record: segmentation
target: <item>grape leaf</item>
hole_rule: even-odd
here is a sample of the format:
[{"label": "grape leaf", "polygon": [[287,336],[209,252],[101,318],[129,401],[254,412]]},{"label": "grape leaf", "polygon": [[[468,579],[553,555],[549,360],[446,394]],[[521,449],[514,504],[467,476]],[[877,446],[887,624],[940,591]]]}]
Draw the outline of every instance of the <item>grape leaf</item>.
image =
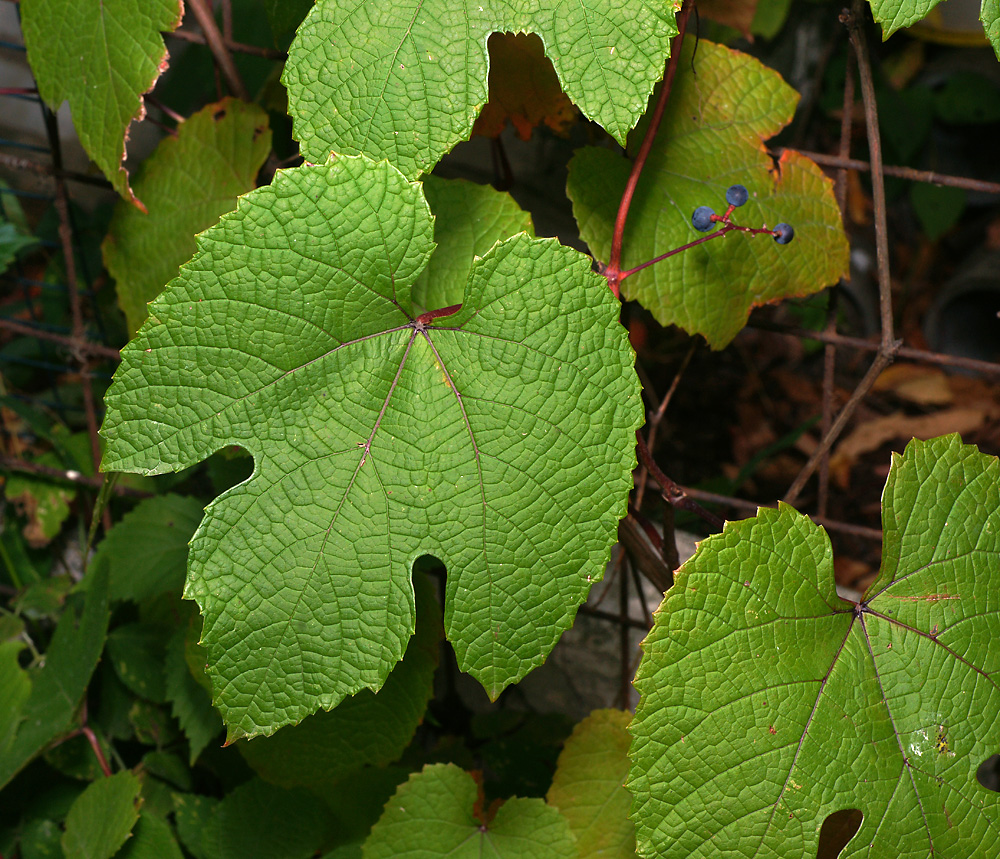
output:
[{"label": "grape leaf", "polygon": [[319,0],[296,33],[282,79],[289,91],[289,112],[305,159],[324,162],[331,151],[366,154],[375,159],[387,159],[411,179],[428,170],[459,141],[468,139],[475,119],[487,98],[487,37],[495,31],[534,32],[541,36],[567,96],[586,114],[622,143],[643,109],[655,82],[662,77],[671,37],[676,33],[673,4],[632,0],[614,4],[561,2],[542,5],[522,0],[507,3],[450,5],[443,0],[396,0],[360,5],[337,0]]},{"label": "grape leaf", "polygon": [[951,436],[909,443],[903,456],[894,455],[883,498],[883,564],[858,606],[837,598],[830,544],[825,532],[788,506],[761,510],[756,518],[727,524],[722,534],[708,538],[679,572],[657,613],[635,683],[642,697],[632,726],[630,787],[641,855],[671,857],[815,856],[823,819],[839,810],[860,809],[864,821],[840,856],[958,856],[987,859],[1000,853],[1000,797],[977,782],[977,768],[1000,748],[1000,668],[995,643],[1000,627],[997,569],[1000,562],[1000,462]]},{"label": "grape leaf", "polygon": [[270,151],[271,137],[267,115],[259,107],[230,98],[205,106],[179,126],[177,135],[165,137],[145,164],[135,183],[135,191],[145,203],[148,215],[121,201],[116,208],[102,248],[106,268],[116,280],[117,296],[131,332],[135,332],[147,316],[147,305],[176,274],[179,265],[189,259],[196,249],[195,234],[215,223],[221,215],[234,209],[237,196],[255,187],[256,175]]},{"label": "grape leaf", "polygon": [[[745,324],[751,307],[784,298],[816,292],[848,273],[848,246],[830,182],[813,162],[787,150],[776,166],[762,143],[790,121],[798,96],[777,74],[749,56],[700,39],[696,55],[691,40],[686,42],[663,120],[632,203],[624,235],[623,271],[703,236],[691,224],[692,211],[702,204],[724,213],[726,187],[738,183],[750,189],[750,201],[732,215],[737,224],[757,227],[785,222],[794,226],[797,238],[790,246],[777,246],[769,237],[731,233],[646,268],[622,281],[622,295],[641,302],[663,325],[675,324],[692,333],[701,333],[713,348],[724,348]],[[582,236],[599,259],[608,260],[617,207],[631,168],[629,162],[606,149],[585,148],[571,160],[568,188]],[[646,122],[641,123],[629,140],[630,152],[640,145]]]},{"label": "grape leaf", "polygon": [[411,297],[415,307],[426,310],[447,307],[461,302],[474,257],[484,255],[496,241],[507,238],[519,232],[533,233],[530,215],[522,210],[509,195],[495,190],[491,187],[462,180],[445,180],[432,175],[423,179],[423,190],[435,218],[434,236],[437,247],[427,266],[421,273],[412,287]]},{"label": "grape leaf", "polygon": [[94,781],[80,794],[69,809],[61,842],[66,859],[110,859],[121,847],[129,836],[139,816],[141,782],[135,775],[128,771],[122,771],[111,776]]},{"label": "grape leaf", "polygon": [[199,252],[152,305],[150,318],[126,349],[107,398],[105,468],[154,474],[187,467],[226,445],[240,444],[256,458],[254,475],[213,502],[192,542],[186,595],[200,604],[216,703],[228,724],[230,739],[278,730],[365,688],[379,690],[415,628],[410,566],[420,554],[437,554],[449,567],[444,624],[462,667],[478,678],[492,697],[542,662],[603,570],[632,479],[634,430],[643,421],[639,390],[617,304],[585,256],[550,241],[515,235],[473,263],[460,312],[435,319],[411,316],[410,288],[432,253],[432,219],[418,186],[389,165],[358,157],[334,157],[328,165],[307,165],[278,173],[273,184],[242,197],[237,209],[199,237]]},{"label": "grape leaf", "polygon": [[99,3],[70,0],[23,0],[20,4],[22,30],[28,57],[41,96],[54,111],[68,99],[78,137],[90,158],[99,166],[119,194],[142,208],[129,186],[128,176],[123,166],[129,124],[144,117],[142,94],[149,91],[167,64],[167,53],[160,31],[173,31],[180,23],[183,11],[181,0],[105,0]]},{"label": "grape leaf", "polygon": [[481,804],[478,787],[471,775],[452,764],[428,765],[401,786],[389,802],[363,847],[363,859],[391,859],[404,855],[410,859],[433,859],[438,856],[456,859],[476,859],[483,856],[494,856],[500,859],[532,859],[543,856],[547,859],[577,859],[576,845],[566,819],[555,809],[536,798],[513,798],[502,804],[491,820],[485,822],[477,812]]},{"label": "grape leaf", "polygon": [[21,718],[22,709],[28,698],[32,687],[30,676],[19,664],[19,656],[25,645],[23,640],[0,640],[0,689],[4,689],[0,700],[0,756],[5,755],[12,744]]},{"label": "grape leaf", "polygon": [[340,704],[332,711],[313,714],[297,725],[286,726],[275,735],[237,743],[239,750],[257,773],[270,782],[286,787],[306,787],[325,797],[338,780],[367,764],[382,766],[399,758],[413,736],[422,719],[433,690],[433,677],[438,661],[443,632],[439,607],[430,582],[424,574],[413,577],[417,606],[417,627],[402,660],[395,666],[378,694],[363,690]]},{"label": "grape leaf", "polygon": [[568,821],[576,840],[580,859],[595,857],[627,859],[636,855],[634,826],[627,816],[631,797],[623,786],[628,770],[629,735],[626,730],[632,714],[617,710],[597,710],[581,722],[567,741],[559,758],[556,771],[546,798],[549,804],[557,808]]}]

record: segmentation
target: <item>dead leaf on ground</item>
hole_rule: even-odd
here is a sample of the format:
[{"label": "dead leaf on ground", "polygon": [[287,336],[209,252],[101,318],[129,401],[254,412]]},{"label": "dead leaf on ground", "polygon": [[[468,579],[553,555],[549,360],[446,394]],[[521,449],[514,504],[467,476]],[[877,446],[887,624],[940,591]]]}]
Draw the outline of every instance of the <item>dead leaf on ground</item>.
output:
[{"label": "dead leaf on ground", "polygon": [[908,441],[912,438],[927,439],[953,432],[957,432],[963,435],[976,429],[989,420],[996,420],[1000,415],[1000,409],[995,402],[975,408],[954,408],[923,416],[909,416],[899,412],[864,423],[853,431],[838,444],[830,460],[830,475],[840,488],[845,489],[849,486],[851,468],[863,454],[871,452],[891,441],[900,440]]}]

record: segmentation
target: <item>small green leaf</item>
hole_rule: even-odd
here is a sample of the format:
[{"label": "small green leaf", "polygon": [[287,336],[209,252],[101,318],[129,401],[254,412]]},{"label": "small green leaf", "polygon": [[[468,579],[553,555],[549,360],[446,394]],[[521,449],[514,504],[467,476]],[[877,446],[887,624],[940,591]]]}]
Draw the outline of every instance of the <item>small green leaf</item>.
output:
[{"label": "small green leaf", "polygon": [[197,859],[218,859],[219,855],[214,828],[214,814],[221,801],[211,797],[185,793],[174,794],[174,810],[178,835],[185,848]]},{"label": "small green leaf", "polygon": [[266,114],[259,107],[230,98],[206,106],[179,126],[177,136],[166,136],[145,164],[135,183],[135,193],[144,201],[148,215],[123,201],[119,201],[102,247],[105,264],[116,281],[117,295],[131,332],[136,331],[147,316],[147,305],[177,273],[179,265],[189,259],[196,249],[195,234],[215,223],[221,215],[235,208],[237,197],[255,187],[256,175],[271,148],[271,135]]},{"label": "small green leaf", "polygon": [[199,253],[151,306],[151,317],[127,348],[107,398],[105,468],[155,473],[181,469],[235,443],[255,456],[254,475],[213,501],[192,543],[186,594],[201,605],[215,699],[233,738],[272,733],[365,688],[379,690],[415,629],[412,564],[421,554],[434,554],[449,566],[444,624],[462,667],[478,678],[493,698],[544,660],[605,566],[632,479],[634,431],[644,418],[631,350],[618,320],[620,307],[586,257],[553,241],[514,236],[472,263],[461,311],[428,323],[415,317],[409,291],[433,252],[433,223],[418,184],[407,182],[390,164],[340,156],[329,163],[279,171],[273,184],[242,197],[237,209],[199,237]]},{"label": "small green leaf", "polygon": [[188,739],[189,749],[189,761],[192,766],[206,746],[221,733],[223,726],[221,716],[212,705],[210,692],[202,687],[190,671],[185,657],[187,626],[177,630],[168,644],[164,670],[166,698],[171,702],[172,712]]},{"label": "small green leaf", "polygon": [[552,785],[547,795],[548,803],[558,809],[567,820],[576,839],[580,859],[603,856],[607,859],[628,859],[636,855],[634,826],[628,818],[631,796],[623,785],[629,769],[628,751],[630,740],[627,729],[632,714],[616,710],[597,710],[577,726],[560,756]]},{"label": "small green leaf", "polygon": [[218,859],[307,859],[313,855],[323,841],[327,828],[325,807],[317,797],[305,790],[288,790],[254,779],[232,790],[217,806],[209,826],[214,832],[210,837],[218,846]]},{"label": "small green leaf", "polygon": [[[778,75],[747,55],[700,39],[695,53],[693,40],[686,41],[663,121],[630,208],[623,243],[623,271],[702,237],[691,224],[692,211],[704,204],[723,214],[727,186],[740,183],[750,189],[750,201],[732,215],[737,224],[754,227],[790,223],[797,233],[794,243],[779,247],[769,236],[731,233],[657,263],[622,280],[622,296],[639,301],[662,325],[673,324],[704,336],[713,348],[723,348],[744,327],[751,308],[786,297],[811,294],[838,280],[848,270],[848,246],[830,182],[813,162],[788,150],[775,165],[763,143],[789,122],[799,97]],[[608,261],[616,211],[632,165],[607,149],[585,148],[571,160],[568,189],[583,238],[600,260]],[[644,121],[629,138],[629,152],[638,147],[645,129]]]},{"label": "small green leaf", "polygon": [[985,33],[997,56],[1000,60],[1000,0],[982,0],[981,12],[980,19],[984,27]]},{"label": "small green leaf", "polygon": [[657,612],[636,680],[641,699],[632,726],[630,787],[641,855],[671,858],[815,856],[823,821],[834,812],[857,808],[863,815],[861,827],[840,856],[956,856],[991,859],[1000,853],[1000,797],[977,782],[977,768],[1000,749],[1000,667],[994,646],[1000,631],[997,574],[1000,558],[1000,462],[951,436],[909,444],[903,456],[894,455],[883,498],[883,560],[880,573],[857,606],[836,595],[831,547],[824,531],[787,506],[761,510],[756,518],[727,524],[722,534],[709,537],[680,571]]},{"label": "small green leaf", "polygon": [[385,765],[397,759],[407,746],[422,719],[433,690],[433,678],[443,634],[441,615],[431,584],[425,576],[414,576],[417,607],[417,627],[401,662],[396,665],[378,694],[365,689],[342,702],[332,711],[313,714],[297,725],[287,726],[274,735],[238,743],[238,748],[257,773],[272,783],[287,787],[303,786],[323,795],[344,776],[366,764]]},{"label": "small green leaf", "polygon": [[89,585],[84,598],[82,610],[78,612],[74,606],[66,606],[46,653],[44,667],[34,676],[31,692],[22,710],[22,721],[7,752],[0,757],[0,789],[53,740],[68,729],[103,649],[109,616],[106,573],[96,568],[88,577]]},{"label": "small green leaf", "polygon": [[[183,586],[186,570],[189,542],[205,512],[202,503],[193,498],[170,494],[144,500],[115,525],[98,547],[94,563],[108,564],[110,580],[110,595],[113,600],[131,600],[138,603],[172,590],[180,590]],[[142,554],[136,553],[136,546],[142,546]]]},{"label": "small green leaf", "polygon": [[501,859],[535,859],[543,856],[547,859],[577,859],[576,845],[568,823],[560,813],[539,799],[510,799],[501,806],[491,821],[485,822],[475,815],[479,792],[474,778],[451,763],[426,766],[422,772],[415,774],[396,791],[363,847],[363,859],[394,859],[403,855],[410,859],[434,859],[439,856],[454,859],[478,859],[484,855]]},{"label": "small green leaf", "polygon": [[115,854],[115,859],[184,859],[169,823],[143,809],[136,825],[132,836],[125,844],[121,851]]},{"label": "small green leaf", "polygon": [[180,23],[183,7],[180,0],[105,0],[99,3],[70,0],[22,0],[20,7],[22,29],[29,60],[41,96],[54,111],[68,99],[77,133],[86,151],[112,183],[119,194],[141,206],[130,189],[123,163],[129,124],[145,115],[141,95],[149,90],[167,64],[167,54],[160,31],[173,31]]},{"label": "small green leaf", "polygon": [[673,4],[632,0],[611,4],[561,2],[541,4],[521,0],[500,4],[451,5],[441,0],[408,0],[359,5],[337,0],[319,0],[296,33],[283,76],[296,135],[305,159],[323,163],[331,152],[365,154],[375,160],[387,159],[410,179],[428,170],[459,141],[468,139],[478,113],[487,100],[488,38],[492,32],[537,32],[567,94],[580,109],[622,143],[644,108],[654,83],[661,78],[671,39],[676,33]]},{"label": "small green leaf", "polygon": [[23,234],[14,223],[9,222],[0,215],[0,274],[4,273],[21,251],[38,244],[38,240],[32,236]]},{"label": "small green leaf", "polygon": [[446,180],[428,175],[423,181],[423,191],[435,217],[434,236],[437,247],[427,266],[413,284],[412,297],[415,308],[427,310],[447,307],[461,302],[474,258],[483,255],[496,243],[523,231],[534,236],[530,214],[521,210],[511,197],[490,187],[461,180]]},{"label": "small green leaf", "polygon": [[164,675],[163,668],[166,650],[166,640],[170,630],[145,622],[137,622],[116,627],[107,637],[107,655],[118,677],[134,694],[156,703],[163,703],[166,699]]},{"label": "small green leaf", "polygon": [[0,759],[5,755],[13,743],[22,715],[22,710],[30,694],[32,686],[30,675],[19,665],[19,655],[26,645],[21,640],[5,640],[0,642],[0,712]]},{"label": "small green leaf", "polygon": [[114,775],[99,779],[90,784],[72,805],[66,818],[65,829],[61,842],[66,859],[109,859],[123,846],[139,816],[141,782],[130,771],[123,771]]}]

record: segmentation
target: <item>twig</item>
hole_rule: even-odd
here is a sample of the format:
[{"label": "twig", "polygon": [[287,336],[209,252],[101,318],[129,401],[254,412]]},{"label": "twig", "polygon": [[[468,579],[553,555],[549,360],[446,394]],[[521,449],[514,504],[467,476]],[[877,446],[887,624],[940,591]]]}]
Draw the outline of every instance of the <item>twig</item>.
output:
[{"label": "twig", "polygon": [[636,157],[617,212],[608,264],[604,272],[610,288],[617,298],[620,293],[620,269],[623,235],[629,209],[641,173],[659,127],[669,96],[678,63],[686,27],[693,5],[692,0],[685,0],[677,18],[678,33],[671,41],[671,51],[659,96],[641,145]]},{"label": "twig", "polygon": [[30,172],[42,176],[54,176],[82,183],[110,189],[113,187],[105,177],[92,176],[70,170],[58,169],[53,166],[43,164],[27,159],[0,152],[0,166],[7,167],[16,171]]},{"label": "twig", "polygon": [[696,514],[712,527],[721,529],[724,523],[720,518],[706,510],[694,501],[685,488],[676,483],[663,472],[654,461],[640,431],[636,430],[637,448],[641,460],[648,470],[649,474],[661,487],[664,499],[674,507],[687,510]]},{"label": "twig", "polygon": [[[986,181],[930,171],[919,170],[907,167],[893,166],[882,166],[882,174],[912,181],[954,187],[987,194],[1000,195],[1000,183]],[[869,172],[872,165],[867,161],[836,155],[807,151],[799,151],[800,154],[814,161],[821,166]],[[771,153],[773,157],[778,157],[787,150],[778,148]]]},{"label": "twig", "polygon": [[[822,388],[822,412],[820,430],[821,438],[828,435],[833,421],[833,403],[836,363],[836,344],[827,342],[824,346],[824,366]],[[853,126],[854,78],[850,61],[850,55],[853,49],[848,43],[848,64],[846,68],[839,149],[839,158],[849,158]],[[821,458],[818,469],[817,512],[821,517],[826,515],[829,496],[829,447]],[[846,225],[847,169],[842,167],[837,172],[835,183],[835,195],[843,223]],[[832,290],[829,294],[825,332],[836,334],[839,299],[839,290]]]},{"label": "twig", "polygon": [[[759,508],[769,507],[773,508],[773,504],[761,503],[691,488],[687,488],[686,492],[693,498],[709,503],[719,504],[735,509],[748,511],[755,514]],[[812,521],[828,530],[868,539],[882,541],[882,530],[856,525],[814,515],[809,517]]]},{"label": "twig", "polygon": [[36,328],[10,319],[0,319],[0,329],[5,329],[21,335],[51,341],[67,347],[74,356],[78,358],[81,354],[90,354],[116,361],[120,358],[118,350],[87,340],[81,340]]},{"label": "twig", "polygon": [[[751,319],[747,326],[772,331],[789,336],[813,340],[824,343],[830,343],[869,352],[878,352],[880,344],[872,341],[845,335],[810,330],[761,319]],[[993,376],[1000,376],[1000,364],[983,360],[929,351],[913,347],[900,346],[895,355],[899,358],[971,371]]]},{"label": "twig", "polygon": [[[228,51],[261,57],[274,60],[287,60],[287,53],[277,50],[226,39],[223,42]],[[168,37],[172,37],[195,44],[207,45],[207,40],[202,34],[183,29],[179,29],[171,32],[163,34]]]},{"label": "twig", "polygon": [[[690,362],[697,347],[697,340],[691,345],[675,375],[669,388],[653,414],[647,422],[649,429],[649,439],[647,443],[650,453],[654,450],[659,425],[684,373]],[[641,509],[644,494],[647,472],[646,465],[642,465],[635,502],[636,511]]]},{"label": "twig", "polygon": [[[103,486],[103,477],[92,477],[75,470],[65,470],[39,464],[0,454],[0,470],[30,474],[57,481],[99,489]],[[146,498],[153,497],[153,493],[128,487],[117,485],[113,490],[117,495],[139,498]]]},{"label": "twig", "polygon": [[195,16],[217,65],[233,94],[244,101],[249,101],[249,94],[235,66],[232,56],[218,27],[211,9],[206,0],[187,0],[187,4]]},{"label": "twig", "polygon": [[892,314],[891,289],[885,195],[876,99],[866,43],[860,28],[861,0],[854,0],[851,13],[841,12],[840,20],[848,27],[849,39],[857,61],[869,147],[869,155],[871,167],[881,330],[881,338],[874,361],[786,493],[784,499],[788,503],[794,502],[822,459],[826,456],[855,410],[883,370],[892,362],[903,342],[895,340]]}]

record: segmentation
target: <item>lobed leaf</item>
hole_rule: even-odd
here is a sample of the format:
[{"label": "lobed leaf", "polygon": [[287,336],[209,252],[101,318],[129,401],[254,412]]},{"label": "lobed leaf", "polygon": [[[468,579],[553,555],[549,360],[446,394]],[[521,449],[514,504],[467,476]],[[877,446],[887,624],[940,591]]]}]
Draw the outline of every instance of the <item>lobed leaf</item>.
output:
[{"label": "lobed leaf", "polygon": [[864,820],[840,856],[954,856],[988,859],[1000,852],[1000,797],[977,782],[977,768],[1000,748],[1000,663],[994,643],[1000,628],[1000,462],[952,436],[910,443],[902,457],[894,455],[883,499],[884,558],[879,575],[856,606],[836,595],[830,543],[824,531],[786,505],[734,524],[703,542],[695,556],[680,569],[655,618],[635,682],[642,697],[633,723],[630,780],[640,853],[649,857],[815,856],[823,820],[835,813],[858,808]]},{"label": "lobed leaf", "polygon": [[376,160],[385,158],[411,179],[429,170],[454,144],[469,138],[475,119],[487,99],[488,36],[495,31],[532,32],[541,37],[567,95],[586,114],[622,143],[641,113],[654,83],[661,78],[671,39],[677,33],[673,4],[642,0],[535,3],[522,0],[502,3],[450,4],[444,0],[396,0],[354,5],[340,0],[319,0],[296,33],[282,79],[288,89],[289,110],[304,158],[323,163],[331,152],[365,154]]},{"label": "lobed leaf", "polygon": [[428,765],[398,788],[363,847],[363,859],[434,859],[439,856],[460,859],[494,856],[498,859],[527,859],[544,856],[548,859],[578,859],[575,841],[565,818],[541,800],[516,798],[506,801],[489,821],[482,820],[475,810],[480,801],[478,786],[471,776],[453,764]]},{"label": "lobed leaf", "polygon": [[131,332],[135,332],[147,316],[147,305],[177,273],[179,265],[189,259],[196,249],[195,235],[235,207],[237,197],[255,187],[256,177],[270,150],[271,138],[267,114],[258,107],[229,97],[203,108],[178,127],[177,136],[165,136],[153,154],[145,161],[134,190],[142,199],[149,214],[119,201],[101,249],[106,267],[116,282],[117,297]]},{"label": "lobed leaf", "polygon": [[[750,190],[750,201],[733,213],[735,223],[755,227],[790,222],[797,234],[792,245],[779,247],[768,236],[731,233],[657,263],[622,280],[622,296],[641,302],[662,325],[674,324],[705,337],[713,348],[724,348],[743,327],[752,307],[787,297],[811,294],[838,280],[848,269],[848,245],[830,182],[812,161],[787,150],[776,165],[763,144],[790,121],[799,96],[778,75],[747,55],[700,39],[695,54],[692,41],[686,41],[664,117],[632,202],[623,240],[623,271],[704,236],[690,222],[696,207],[707,204],[720,215],[726,210],[725,188],[740,183]],[[571,160],[568,188],[582,237],[599,259],[608,260],[617,207],[632,165],[607,149],[585,148]],[[645,121],[629,139],[630,154],[641,144]]]},{"label": "lobed leaf", "polygon": [[339,156],[329,163],[279,171],[273,184],[241,198],[238,208],[199,238],[199,252],[151,307],[151,317],[126,349],[107,398],[105,468],[153,473],[181,469],[228,445],[241,445],[255,456],[254,475],[213,501],[192,543],[186,595],[200,604],[216,702],[229,726],[230,738],[276,731],[365,688],[379,690],[415,628],[411,565],[421,554],[435,554],[449,566],[444,626],[462,667],[479,678],[492,698],[543,661],[604,569],[631,482],[633,433],[643,419],[638,386],[617,303],[584,256],[553,241],[514,236],[472,263],[460,312],[435,319],[414,316],[410,289],[433,252],[431,216],[419,188],[387,164]]},{"label": "lobed leaf", "polygon": [[20,7],[22,29],[28,57],[41,96],[54,111],[68,99],[78,137],[90,158],[95,161],[120,195],[142,207],[131,190],[124,164],[129,125],[146,114],[141,96],[151,88],[167,64],[167,53],[160,32],[176,30],[183,13],[182,0],[104,0],[100,3],[71,0],[22,0]]}]

